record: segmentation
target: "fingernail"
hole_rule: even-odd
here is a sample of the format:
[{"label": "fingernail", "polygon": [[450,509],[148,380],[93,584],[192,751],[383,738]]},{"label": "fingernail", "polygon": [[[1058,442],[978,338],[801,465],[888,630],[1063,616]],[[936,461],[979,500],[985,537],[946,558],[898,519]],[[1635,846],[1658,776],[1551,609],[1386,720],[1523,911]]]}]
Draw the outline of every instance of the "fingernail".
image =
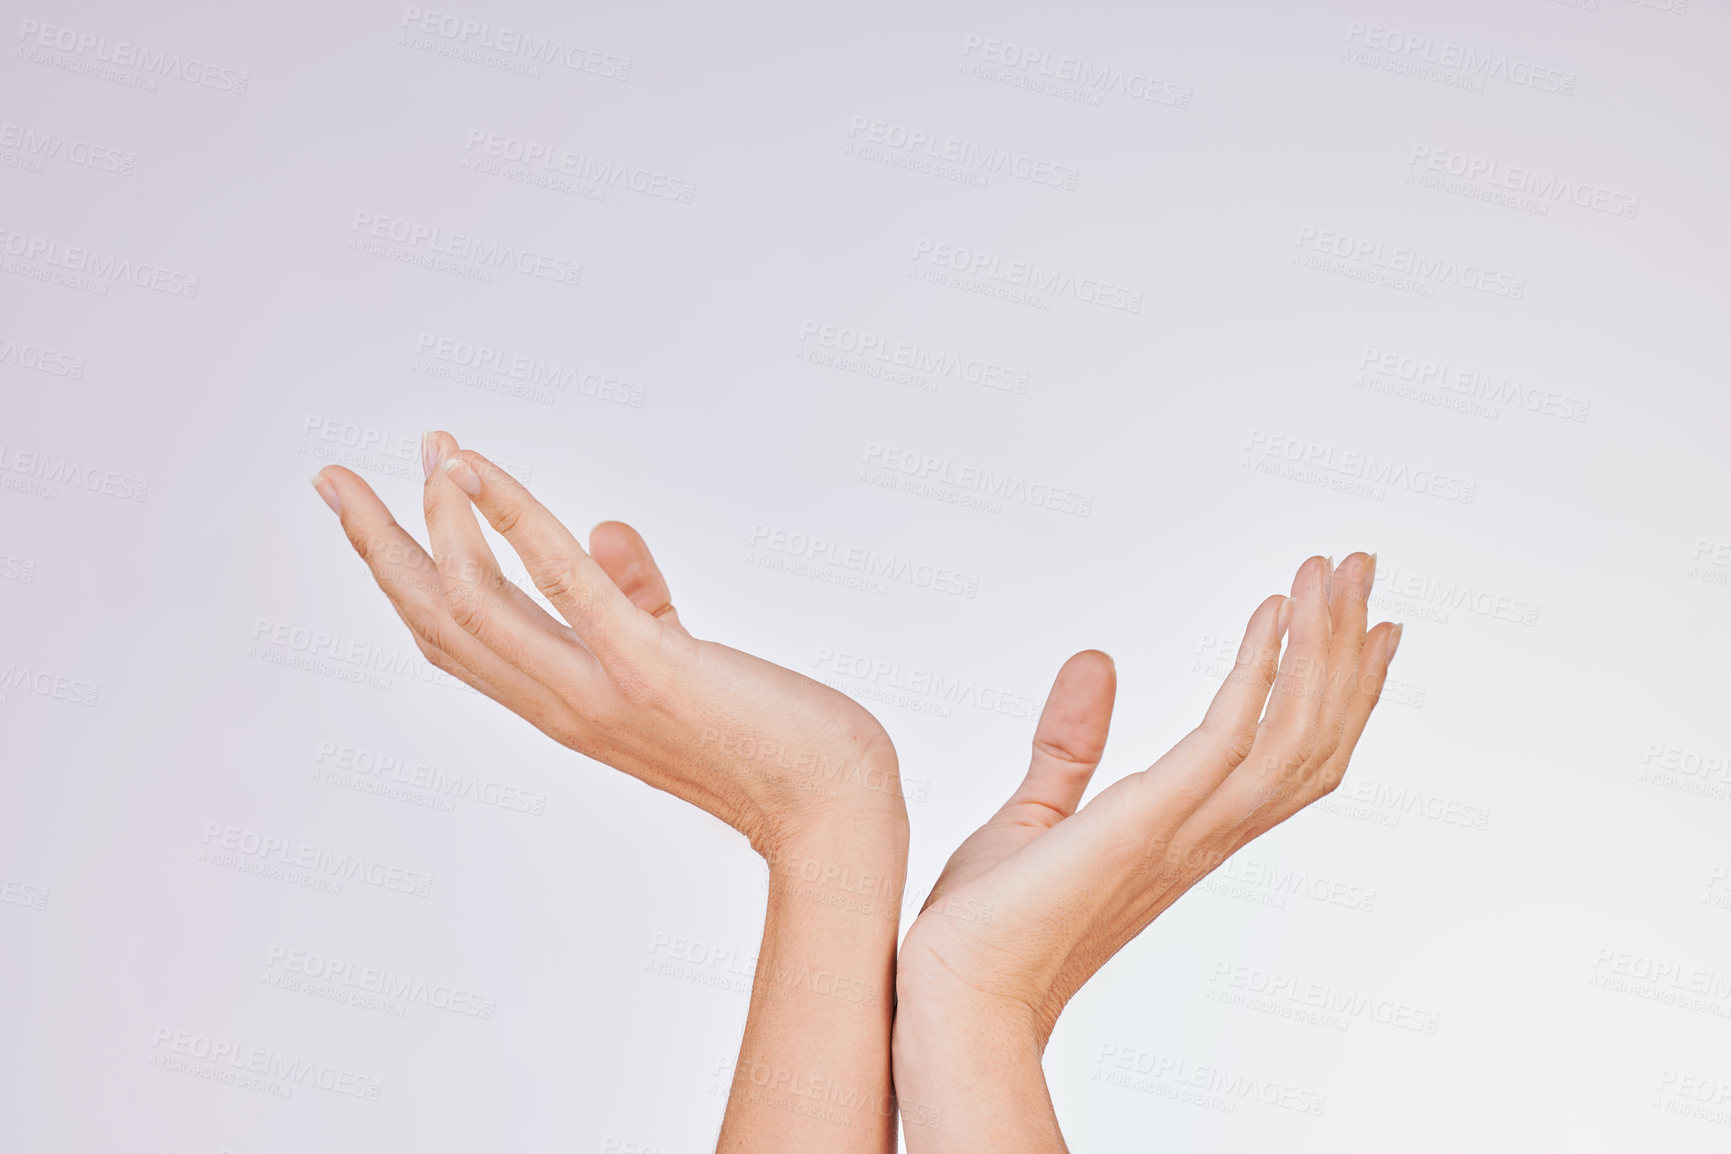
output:
[{"label": "fingernail", "polygon": [[340,516],[340,497],[334,485],[322,477],[322,470],[311,477],[311,482],[318,493],[332,511]]},{"label": "fingernail", "polygon": [[439,465],[437,440],[433,431],[423,432],[421,443],[421,453],[423,462],[424,478],[430,478],[434,471]]},{"label": "fingernail", "polygon": [[1282,603],[1277,613],[1277,631],[1282,634],[1286,632],[1293,609],[1293,599],[1289,596],[1283,597]]},{"label": "fingernail", "polygon": [[1331,599],[1333,578],[1335,569],[1335,559],[1330,555],[1326,562],[1323,579],[1323,588],[1325,599]]},{"label": "fingernail", "polygon": [[1395,653],[1399,645],[1404,627],[1404,623],[1396,625],[1392,632],[1391,640],[1389,644],[1388,655],[1387,661],[1392,661]]},{"label": "fingernail", "polygon": [[443,467],[445,472],[459,488],[472,497],[480,495],[482,484],[479,474],[461,456],[453,456],[445,461]]},{"label": "fingernail", "polygon": [[1367,575],[1373,582],[1376,574],[1376,566],[1378,554],[1374,553],[1369,554]]}]

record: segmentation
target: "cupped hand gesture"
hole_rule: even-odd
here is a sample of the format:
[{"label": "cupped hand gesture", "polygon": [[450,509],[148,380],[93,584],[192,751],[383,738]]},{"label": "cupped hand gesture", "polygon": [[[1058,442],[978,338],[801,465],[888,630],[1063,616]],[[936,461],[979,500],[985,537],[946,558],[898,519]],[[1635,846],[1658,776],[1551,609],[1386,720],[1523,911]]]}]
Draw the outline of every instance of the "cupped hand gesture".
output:
[{"label": "cupped hand gesture", "polygon": [[[679,620],[666,582],[639,533],[619,521],[602,522],[591,532],[589,549],[507,472],[441,432],[423,440],[424,508],[432,555],[421,548],[362,479],[341,466],[328,466],[313,478],[315,487],[337,513],[348,537],[429,661],[510,709],[562,744],[699,806],[743,833],[767,857],[794,838],[879,824],[905,838],[906,817],[893,746],[870,712],[829,686],[725,645],[692,637]],[[504,575],[475,517],[476,509],[514,549],[530,579],[564,620],[555,617]]]},{"label": "cupped hand gesture", "polygon": [[898,963],[898,1034],[905,1023],[955,1021],[969,1013],[1020,1031],[1042,1050],[1063,1006],[1084,982],[1180,895],[1243,845],[1336,787],[1376,702],[1399,638],[1399,628],[1385,621],[1366,633],[1367,599],[1374,576],[1374,558],[1354,552],[1335,571],[1325,557],[1312,557],[1298,570],[1290,597],[1271,596],[1251,616],[1237,660],[1199,725],[1149,768],[1122,778],[1077,810],[1104,749],[1116,689],[1112,660],[1096,650],[1077,653],[1061,667],[1037,725],[1029,771],[1011,798],[955,851],[903,941]]}]

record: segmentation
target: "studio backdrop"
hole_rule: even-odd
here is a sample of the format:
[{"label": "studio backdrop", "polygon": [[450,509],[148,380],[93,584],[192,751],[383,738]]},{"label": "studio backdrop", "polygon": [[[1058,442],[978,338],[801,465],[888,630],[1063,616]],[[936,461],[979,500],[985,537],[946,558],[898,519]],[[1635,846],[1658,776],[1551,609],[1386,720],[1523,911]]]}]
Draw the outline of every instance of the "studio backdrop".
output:
[{"label": "studio backdrop", "polygon": [[424,659],[306,479],[330,463],[354,469],[422,540],[420,434],[442,428],[510,471],[579,534],[610,518],[642,531],[690,630],[839,687],[878,715],[897,743],[912,830],[905,926],[951,851],[1014,787],[1057,665],[1084,647],[1111,653],[1121,682],[1099,786],[1144,767],[1194,725],[1231,666],[1247,614],[1310,554],[1378,553],[1371,617],[1407,627],[1381,702],[1340,789],[1227,861],[1109,963],[1063,1015],[1044,1058],[1058,1115],[1076,1150],[1725,1150],[1731,1143],[1731,527],[1725,362],[1730,12],[1703,0],[1321,0],[1208,4],[729,5],[41,3],[7,13],[0,107],[0,1149],[24,1152],[574,1151],[691,1154],[714,1147],[743,1025],[766,898],[764,864],[720,821],[556,744]]}]

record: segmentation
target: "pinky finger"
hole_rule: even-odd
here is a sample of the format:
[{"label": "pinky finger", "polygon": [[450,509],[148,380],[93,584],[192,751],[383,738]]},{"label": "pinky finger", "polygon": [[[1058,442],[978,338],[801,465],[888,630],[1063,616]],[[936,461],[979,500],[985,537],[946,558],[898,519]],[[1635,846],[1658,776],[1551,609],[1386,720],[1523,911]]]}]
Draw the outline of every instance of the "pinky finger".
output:
[{"label": "pinky finger", "polygon": [[1402,634],[1403,625],[1383,622],[1370,631],[1364,642],[1339,741],[1324,765],[1321,774],[1326,791],[1331,791],[1343,778],[1349,759],[1378,701]]}]

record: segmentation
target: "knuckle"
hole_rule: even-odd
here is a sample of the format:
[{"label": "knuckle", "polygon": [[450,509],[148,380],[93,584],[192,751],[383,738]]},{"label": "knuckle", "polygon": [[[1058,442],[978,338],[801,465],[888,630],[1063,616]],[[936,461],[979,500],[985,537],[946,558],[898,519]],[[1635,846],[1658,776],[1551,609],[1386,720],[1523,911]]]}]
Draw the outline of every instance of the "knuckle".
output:
[{"label": "knuckle", "polygon": [[487,613],[475,591],[467,586],[451,586],[446,591],[447,614],[453,622],[468,633],[478,635],[487,625]]},{"label": "knuckle", "polygon": [[1235,768],[1248,759],[1254,746],[1256,731],[1252,728],[1238,729],[1225,737],[1221,746],[1221,751],[1229,768]]},{"label": "knuckle", "polygon": [[1257,734],[1257,727],[1254,721],[1241,725],[1228,726],[1205,719],[1200,727],[1207,742],[1214,755],[1220,758],[1229,769],[1237,767],[1249,757],[1254,746]]},{"label": "knuckle", "polygon": [[1070,735],[1064,735],[1057,739],[1044,738],[1036,734],[1032,743],[1035,751],[1056,762],[1062,767],[1070,769],[1084,769],[1091,770],[1097,762],[1098,758],[1089,756],[1090,751],[1079,742],[1070,740]]},{"label": "knuckle", "polygon": [[556,562],[548,566],[538,569],[535,580],[538,589],[551,600],[571,600],[581,586],[578,568],[569,562]]},{"label": "knuckle", "polygon": [[662,701],[663,694],[659,679],[639,664],[634,662],[621,665],[616,663],[609,671],[614,688],[622,701],[629,706],[638,708],[658,705]]},{"label": "knuckle", "polygon": [[500,505],[489,518],[490,525],[502,535],[509,537],[520,524],[525,513],[524,505],[520,501],[511,500]]},{"label": "knuckle", "polygon": [[417,648],[434,665],[449,672],[454,663],[449,655],[447,646],[442,643],[441,630],[436,623],[420,615],[416,614],[405,619]]}]

